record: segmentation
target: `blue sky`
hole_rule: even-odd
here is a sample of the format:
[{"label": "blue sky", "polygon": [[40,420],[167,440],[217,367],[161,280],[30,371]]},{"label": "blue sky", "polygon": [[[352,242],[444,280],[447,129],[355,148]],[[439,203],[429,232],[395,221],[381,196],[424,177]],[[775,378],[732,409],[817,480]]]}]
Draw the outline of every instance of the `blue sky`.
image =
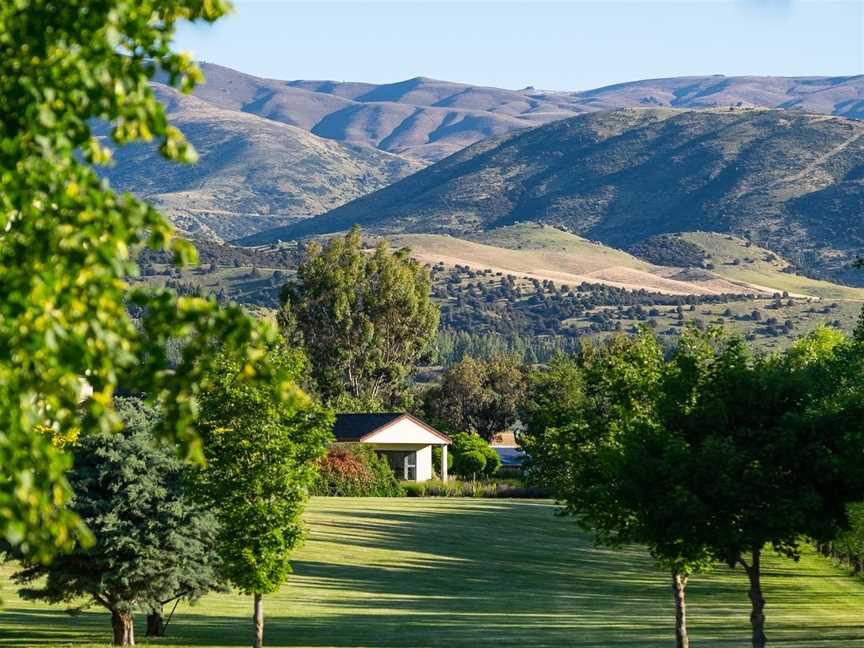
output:
[{"label": "blue sky", "polygon": [[252,74],[282,79],[323,79],[377,82],[391,82],[420,76],[516,89],[530,85],[544,89],[581,90],[635,79],[696,74],[817,75],[864,75],[864,1],[722,0],[520,2],[484,0],[474,2],[416,1],[235,1],[235,12],[215,25],[185,25],[178,31],[177,46],[194,54],[197,59],[218,63]]}]

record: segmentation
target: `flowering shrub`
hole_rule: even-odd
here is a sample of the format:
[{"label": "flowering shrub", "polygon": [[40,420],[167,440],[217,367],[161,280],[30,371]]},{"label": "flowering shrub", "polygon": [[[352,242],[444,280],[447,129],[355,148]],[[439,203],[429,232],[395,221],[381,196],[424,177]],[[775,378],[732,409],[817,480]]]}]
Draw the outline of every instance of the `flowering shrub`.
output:
[{"label": "flowering shrub", "polygon": [[405,495],[403,490],[393,473],[386,459],[378,455],[370,447],[359,444],[334,444],[319,462],[319,476],[311,491],[312,495],[362,497],[366,496],[379,497],[395,497]]}]

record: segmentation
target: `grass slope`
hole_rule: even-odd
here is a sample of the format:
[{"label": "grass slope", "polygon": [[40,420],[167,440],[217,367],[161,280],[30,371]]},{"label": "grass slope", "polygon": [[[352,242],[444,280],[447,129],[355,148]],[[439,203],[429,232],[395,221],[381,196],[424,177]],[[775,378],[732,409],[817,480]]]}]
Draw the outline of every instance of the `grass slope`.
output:
[{"label": "grass slope", "polygon": [[790,266],[788,262],[765,249],[755,245],[748,245],[744,239],[710,232],[687,232],[680,235],[683,239],[698,245],[709,255],[716,274],[734,281],[745,282],[795,294],[832,299],[864,300],[864,288],[851,287],[814,279],[783,271]]},{"label": "grass slope", "polygon": [[[306,517],[310,527],[309,541],[294,563],[295,572],[279,593],[265,598],[266,645],[302,647],[533,647],[571,646],[577,648],[622,647],[659,648],[671,645],[673,614],[668,576],[655,570],[643,551],[636,549],[614,551],[595,548],[571,521],[556,518],[549,502],[439,499],[357,499],[315,498]],[[864,582],[856,580],[814,555],[806,555],[799,564],[773,557],[766,559],[765,572],[769,640],[790,648],[808,648],[820,644],[852,648],[864,641]],[[0,614],[0,646],[105,646],[110,639],[108,615],[92,610],[72,619],[58,608],[21,602],[4,584],[5,609]],[[707,647],[748,645],[748,612],[744,574],[720,567],[711,574],[694,578],[689,593],[691,633],[697,645]],[[212,595],[193,608],[180,606],[168,629],[169,637],[150,643],[161,646],[248,646],[251,630],[251,599],[235,595]]]},{"label": "grass slope", "polygon": [[156,86],[157,94],[166,106],[170,121],[184,132],[201,157],[195,165],[179,165],[164,161],[152,145],[139,144],[116,148],[114,165],[100,170],[118,190],[131,192],[158,206],[186,231],[213,234],[227,240],[324,212],[367,193],[381,188],[416,171],[421,165],[394,155],[366,147],[343,144],[319,137],[300,128],[239,111],[225,110],[163,86]]},{"label": "grass slope", "polygon": [[769,296],[775,292],[787,292],[800,296],[840,299],[864,300],[864,290],[808,278],[782,271],[790,264],[766,249],[746,244],[745,240],[708,232],[684,233],[682,237],[704,249],[715,267],[711,272],[695,269],[686,270],[652,265],[627,253],[555,228],[531,223],[520,223],[476,234],[467,239],[435,234],[409,234],[388,236],[396,247],[408,246],[416,258],[427,263],[443,262],[446,266],[463,265],[476,269],[488,268],[530,278],[548,279],[560,284],[602,283],[633,290],[642,289],[673,294],[761,293]]}]

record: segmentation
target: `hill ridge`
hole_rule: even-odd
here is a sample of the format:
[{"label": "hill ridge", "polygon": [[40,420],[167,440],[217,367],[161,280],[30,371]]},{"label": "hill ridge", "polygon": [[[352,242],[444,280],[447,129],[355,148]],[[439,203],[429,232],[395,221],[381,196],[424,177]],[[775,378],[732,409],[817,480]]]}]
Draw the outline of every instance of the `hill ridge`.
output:
[{"label": "hill ridge", "polygon": [[768,109],[747,110],[701,110],[630,108],[574,117],[478,143],[400,181],[315,218],[277,230],[259,233],[241,242],[252,243],[339,231],[357,223],[373,231],[466,234],[493,229],[522,220],[560,225],[576,233],[620,248],[654,234],[706,230],[744,236],[792,259],[796,265],[818,275],[840,277],[864,244],[864,138],[864,122],[838,117]]}]

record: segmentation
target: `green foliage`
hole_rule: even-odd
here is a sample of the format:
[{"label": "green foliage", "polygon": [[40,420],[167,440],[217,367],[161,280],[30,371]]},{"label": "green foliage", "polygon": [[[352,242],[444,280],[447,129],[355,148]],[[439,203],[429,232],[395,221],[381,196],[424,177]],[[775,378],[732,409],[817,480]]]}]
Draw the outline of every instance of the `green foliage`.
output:
[{"label": "green foliage", "polygon": [[648,237],[629,247],[628,251],[634,255],[655,264],[660,265],[683,267],[701,267],[705,264],[706,255],[703,249],[694,243],[673,235],[655,235]]},{"label": "green foliage", "polygon": [[452,466],[454,473],[464,478],[475,479],[478,475],[490,477],[495,474],[501,465],[499,457],[486,440],[474,433],[457,433],[451,436],[452,443],[448,455],[453,457]]},{"label": "green foliage", "polygon": [[856,326],[853,333],[853,337],[856,342],[860,343],[864,343],[864,308],[862,308],[858,318]]},{"label": "green foliage", "polygon": [[449,480],[445,483],[438,480],[431,480],[423,482],[406,482],[403,486],[407,497],[463,497],[529,499],[549,498],[549,491],[541,487],[527,486],[517,480],[467,481]]},{"label": "green foliage", "polygon": [[173,448],[158,444],[152,434],[154,412],[137,401],[122,399],[117,407],[127,426],[121,433],[97,433],[83,436],[74,448],[74,466],[68,477],[75,494],[70,507],[96,535],[95,545],[88,547],[78,544],[68,553],[60,554],[48,565],[25,560],[24,569],[15,576],[16,582],[35,585],[20,591],[23,597],[86,606],[95,603],[115,613],[130,613],[134,610],[160,609],[163,602],[180,596],[194,601],[219,584],[219,562],[216,552],[217,525],[214,516],[196,504],[187,492],[184,483],[187,466],[178,458]]},{"label": "green foliage", "polygon": [[405,494],[388,463],[387,459],[377,454],[370,446],[362,444],[334,444],[320,462],[317,477],[310,494],[328,496],[379,497],[397,497]]},{"label": "green foliage", "polygon": [[[442,457],[442,451],[441,446],[432,446],[432,460],[435,474],[440,476],[439,473]],[[453,453],[448,451],[447,458],[447,466],[448,472],[452,471],[453,463]]]},{"label": "green foliage", "polygon": [[525,384],[524,369],[515,357],[500,356],[487,361],[480,361],[469,357],[445,370],[440,384],[429,389],[424,396],[424,409],[427,416],[445,430],[453,432],[472,431],[487,439],[506,429],[516,421],[517,405],[524,392]]},{"label": "green foliage", "polygon": [[[317,463],[331,440],[332,414],[316,405],[308,396],[290,382],[284,384],[288,394],[280,398],[245,374],[243,361],[225,353],[217,360],[213,382],[199,396],[201,414],[200,429],[207,463],[196,475],[197,492],[215,513],[220,524],[219,551],[227,578],[242,592],[260,594],[277,590],[290,571],[290,552],[301,543],[303,535],[300,517],[308,492],[316,477]],[[304,372],[305,358],[280,346],[268,351],[269,361],[287,376],[296,379]]]},{"label": "green foliage", "polygon": [[[0,4],[0,431],[0,536],[29,556],[46,560],[58,549],[70,549],[90,536],[67,507],[71,492],[64,476],[70,464],[67,451],[52,445],[51,438],[68,438],[81,429],[107,431],[120,427],[111,399],[117,384],[152,395],[162,403],[165,423],[158,434],[179,441],[190,458],[202,457],[193,426],[196,414],[193,398],[212,368],[207,359],[214,345],[250,346],[250,361],[254,361],[261,343],[274,334],[264,323],[254,323],[239,309],[218,310],[214,301],[193,297],[179,299],[167,292],[130,291],[125,279],[138,273],[130,251],[142,246],[170,250],[180,262],[193,260],[194,249],[172,236],[172,227],[158,212],[129,195],[115,196],[90,165],[108,163],[110,154],[93,135],[90,125],[98,121],[110,124],[113,142],[156,141],[162,155],[175,161],[194,161],[194,152],[167,119],[148,82],[159,70],[171,84],[189,92],[202,75],[187,56],[170,51],[174,28],[179,19],[215,21],[229,6],[222,0],[108,0],[97,3],[86,1],[17,0]],[[181,362],[166,372],[165,342],[172,337],[185,342]],[[134,326],[124,307],[130,302],[145,310],[140,326]],[[79,406],[85,382],[93,389],[93,396]],[[272,379],[265,367],[256,367],[262,379]]]},{"label": "green foliage", "polygon": [[[634,339],[616,338],[601,348],[587,348],[567,372],[557,369],[557,379],[534,379],[532,389],[534,406],[527,408],[527,430],[522,443],[546,483],[565,501],[567,512],[609,544],[636,542],[648,545],[654,556],[680,574],[716,560],[743,565],[751,580],[755,646],[762,646],[763,601],[759,583],[761,550],[767,543],[787,556],[797,557],[802,536],[828,541],[848,526],[847,505],[864,498],[864,458],[859,450],[864,443],[864,355],[862,345],[833,330],[820,329],[782,355],[754,358],[741,340],[724,338],[715,332],[688,332],[667,362],[657,340],[645,333]],[[575,373],[582,373],[584,408],[555,410],[542,407],[559,389],[564,394],[579,386]]]},{"label": "green foliage", "polygon": [[429,348],[438,324],[438,310],[431,300],[429,276],[427,270],[408,256],[408,250],[391,251],[383,242],[371,253],[363,252],[359,228],[354,227],[346,236],[330,239],[323,247],[314,242],[307,245],[305,259],[298,269],[296,281],[285,285],[280,321],[288,338],[302,344],[311,361],[313,377],[321,394],[329,404],[344,396],[385,407],[401,407],[409,392],[407,379],[415,364]]},{"label": "green foliage", "polygon": [[454,456],[454,465],[453,469],[456,474],[464,478],[469,478],[476,477],[476,475],[485,473],[486,465],[486,458],[484,454],[477,450],[468,450]]},{"label": "green foliage", "polygon": [[827,554],[842,562],[851,566],[857,574],[864,574],[864,501],[850,505],[849,510],[849,528],[844,531],[832,542],[824,547]]}]

